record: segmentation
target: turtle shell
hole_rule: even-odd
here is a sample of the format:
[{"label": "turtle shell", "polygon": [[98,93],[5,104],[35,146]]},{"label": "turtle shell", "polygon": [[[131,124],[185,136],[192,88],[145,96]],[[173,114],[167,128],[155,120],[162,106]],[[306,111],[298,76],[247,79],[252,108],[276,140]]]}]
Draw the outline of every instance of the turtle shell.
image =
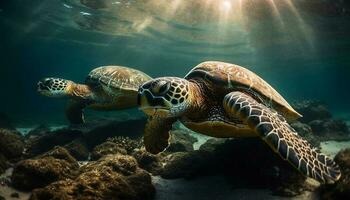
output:
[{"label": "turtle shell", "polygon": [[125,91],[137,92],[140,85],[147,81],[151,79],[151,77],[144,73],[138,70],[126,67],[120,66],[103,66],[93,69],[88,75],[85,81],[85,83],[91,86],[102,86],[104,91],[111,94],[115,94],[119,92],[127,92]]},{"label": "turtle shell", "polygon": [[193,68],[185,77],[185,79],[192,80],[203,81],[216,90],[226,91],[228,92],[237,90],[242,91],[251,95],[262,102],[270,106],[281,114],[289,120],[293,120],[302,116],[299,113],[293,109],[291,105],[271,86],[264,80],[254,73],[243,67],[236,65],[228,63],[213,61],[208,61],[200,64]]}]

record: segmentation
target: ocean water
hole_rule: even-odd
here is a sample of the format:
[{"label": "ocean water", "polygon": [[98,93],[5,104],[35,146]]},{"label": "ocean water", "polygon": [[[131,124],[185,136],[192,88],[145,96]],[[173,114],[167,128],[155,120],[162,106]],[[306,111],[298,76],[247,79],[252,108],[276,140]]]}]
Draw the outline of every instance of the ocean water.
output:
[{"label": "ocean water", "polygon": [[[20,132],[24,134],[41,124],[48,125],[52,131],[69,125],[63,113],[68,99],[54,99],[39,95],[37,91],[37,81],[45,77],[58,77],[83,83],[90,70],[100,66],[117,65],[130,67],[140,70],[153,77],[172,76],[183,77],[194,67],[203,61],[221,61],[241,65],[256,73],[273,86],[288,102],[293,103],[305,100],[314,100],[322,102],[332,114],[334,119],[342,119],[350,128],[350,3],[344,0],[29,0],[0,1],[0,116],[6,115]],[[157,176],[152,176],[157,192],[156,199],[193,199],[204,193],[205,199],[226,199],[239,198],[254,199],[258,196],[264,199],[282,199],[270,194],[270,190],[252,190],[244,188],[232,192],[232,186],[222,177],[203,177],[191,183],[186,180],[166,180]],[[125,110],[102,112],[86,110],[86,117],[88,122],[98,119],[125,121],[146,117],[137,107]],[[342,141],[346,136],[334,141],[321,141],[322,150],[333,157],[341,149],[349,147],[349,140]],[[185,130],[199,140],[191,145],[197,150],[209,138]],[[307,193],[294,199],[317,199],[314,193]],[[217,183],[216,187],[208,188],[206,184]],[[0,185],[0,198],[5,190]],[[14,191],[6,189],[7,197]],[[30,193],[23,193],[25,200]],[[179,129],[184,130],[183,125],[178,125]],[[213,190],[209,195],[209,189]]]},{"label": "ocean water", "polygon": [[[349,46],[350,40],[349,5],[344,1],[284,1],[280,0],[270,1],[234,1],[226,0],[218,1],[206,0],[184,1],[180,0],[164,1],[149,0],[145,1],[132,0],[126,1],[98,0],[39,0],[27,1],[14,0],[0,2],[1,43],[0,50],[1,110],[12,118],[17,123],[35,123],[45,121],[64,123],[63,108],[66,100],[45,98],[36,94],[36,82],[43,77],[55,76],[73,80],[82,83],[89,71],[96,67],[106,65],[122,65],[136,68],[154,77],[163,76],[177,76],[182,77],[193,67],[203,61],[214,60],[229,62],[243,66],[255,72],[266,80],[290,102],[306,99],[316,99],[326,103],[335,115],[346,116],[350,109],[349,100],[350,51]],[[132,109],[135,114],[142,114]]]}]

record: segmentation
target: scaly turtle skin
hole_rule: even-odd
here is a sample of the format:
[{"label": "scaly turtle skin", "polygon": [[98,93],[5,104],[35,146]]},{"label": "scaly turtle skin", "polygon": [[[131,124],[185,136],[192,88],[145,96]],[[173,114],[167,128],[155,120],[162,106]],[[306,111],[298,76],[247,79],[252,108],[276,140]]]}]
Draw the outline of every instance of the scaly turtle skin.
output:
[{"label": "scaly turtle skin", "polygon": [[147,82],[140,86],[138,99],[140,107],[149,117],[145,130],[144,141],[146,149],[152,153],[157,153],[162,151],[168,146],[169,132],[174,122],[180,120],[187,128],[206,135],[223,138],[230,137],[259,137],[264,141],[277,153],[305,175],[325,183],[331,183],[339,179],[341,174],[337,165],[334,161],[318,151],[302,138],[295,131],[287,122],[302,116],[294,110],[282,96],[260,77],[245,68],[232,64],[220,62],[204,62],[192,69],[184,79],[173,77],[158,78]]},{"label": "scaly turtle skin", "polygon": [[70,99],[66,109],[66,115],[71,124],[80,124],[84,122],[83,108],[90,108],[96,110],[115,110],[129,108],[137,106],[137,90],[140,85],[151,79],[152,78],[140,71],[131,68],[119,66],[103,66],[95,69],[90,72],[87,77],[84,84],[77,84],[72,81],[59,78],[45,78],[38,82],[38,92],[42,95],[50,97],[69,97]]}]

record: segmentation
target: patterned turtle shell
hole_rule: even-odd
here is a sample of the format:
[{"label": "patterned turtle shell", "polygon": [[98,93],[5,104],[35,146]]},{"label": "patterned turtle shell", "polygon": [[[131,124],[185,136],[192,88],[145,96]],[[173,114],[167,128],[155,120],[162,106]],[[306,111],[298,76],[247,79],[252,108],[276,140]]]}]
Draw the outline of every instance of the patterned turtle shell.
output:
[{"label": "patterned turtle shell", "polygon": [[294,120],[302,116],[296,111],[291,106],[276,90],[260,77],[254,73],[243,67],[236,65],[228,63],[212,61],[208,61],[200,64],[193,68],[184,78],[188,80],[194,79],[193,80],[201,81],[209,85],[217,90],[223,90],[228,91],[239,90],[254,96],[257,99],[276,110],[285,117],[289,120]]},{"label": "patterned turtle shell", "polygon": [[102,86],[103,90],[108,93],[113,93],[127,91],[133,92],[137,92],[140,85],[152,78],[146,74],[138,70],[126,67],[118,66],[103,66],[95,69],[90,72],[86,79],[85,83],[89,85]]}]

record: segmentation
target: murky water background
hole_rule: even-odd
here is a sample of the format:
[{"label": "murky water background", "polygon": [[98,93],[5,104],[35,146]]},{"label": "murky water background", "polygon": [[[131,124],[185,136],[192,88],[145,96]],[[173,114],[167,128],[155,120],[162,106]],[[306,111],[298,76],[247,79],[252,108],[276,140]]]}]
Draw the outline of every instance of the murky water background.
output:
[{"label": "murky water background", "polygon": [[[100,1],[84,0],[35,0],[29,1],[14,0],[0,3],[0,25],[1,39],[0,54],[1,112],[8,114],[17,124],[50,123],[65,123],[63,112],[65,100],[55,100],[39,96],[36,92],[36,81],[42,77],[55,76],[82,82],[90,70],[98,66],[107,65],[122,65],[136,68],[154,76],[183,76],[195,65],[206,60],[219,60],[242,65],[259,74],[291,102],[304,99],[316,99],[325,102],[336,116],[347,118],[350,110],[349,78],[350,74],[350,41],[349,4],[344,1],[288,0],[264,0],[260,1],[242,0],[196,0],[192,1],[178,0],[163,1],[159,0],[104,0]],[[127,112],[117,112],[116,118],[142,114],[135,109]]]}]

